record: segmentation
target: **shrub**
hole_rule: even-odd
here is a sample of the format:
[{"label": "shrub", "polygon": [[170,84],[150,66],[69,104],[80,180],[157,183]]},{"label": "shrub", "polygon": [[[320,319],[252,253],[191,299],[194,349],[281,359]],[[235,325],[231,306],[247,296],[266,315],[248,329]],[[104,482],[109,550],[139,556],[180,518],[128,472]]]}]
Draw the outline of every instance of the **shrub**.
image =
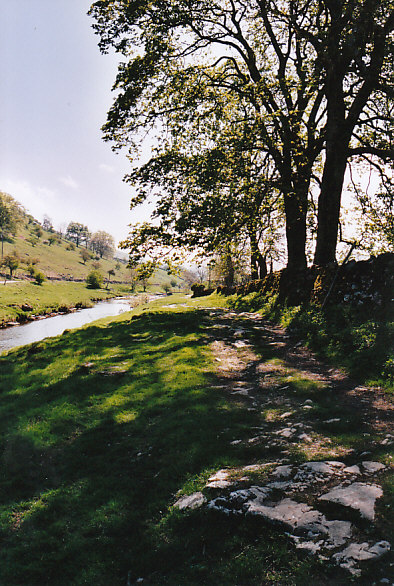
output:
[{"label": "shrub", "polygon": [[98,289],[102,287],[103,281],[103,276],[99,271],[95,270],[92,270],[88,275],[86,279],[87,287],[93,289]]},{"label": "shrub", "polygon": [[42,285],[42,284],[46,279],[45,275],[41,272],[40,273],[39,271],[34,274],[35,281],[38,285]]},{"label": "shrub", "polygon": [[31,264],[29,264],[27,268],[27,272],[33,277],[34,276],[36,271],[35,267]]}]

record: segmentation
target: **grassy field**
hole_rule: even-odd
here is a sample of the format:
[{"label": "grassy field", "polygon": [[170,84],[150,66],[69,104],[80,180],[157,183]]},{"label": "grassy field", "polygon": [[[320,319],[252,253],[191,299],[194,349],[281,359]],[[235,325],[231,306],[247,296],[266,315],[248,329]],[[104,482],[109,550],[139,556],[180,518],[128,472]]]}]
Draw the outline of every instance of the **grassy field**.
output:
[{"label": "grassy field", "polygon": [[[289,543],[286,536],[251,520],[247,523],[200,510],[185,514],[171,508],[178,496],[201,488],[211,473],[225,466],[237,466],[274,457],[262,446],[248,451],[231,445],[232,438],[246,436],[267,414],[249,410],[243,401],[230,401],[220,389],[221,380],[211,347],[214,320],[207,307],[226,303],[221,297],[191,300],[176,294],[126,314],[19,349],[0,357],[0,423],[2,463],[0,477],[0,583],[8,586],[63,585],[127,586],[143,576],[145,584],[182,586],[187,585],[346,584],[352,581],[313,558],[300,555]],[[329,410],[327,392],[298,378],[289,384],[307,397],[320,397],[323,409]],[[351,442],[359,423],[355,423],[335,440]],[[264,346],[260,351],[265,360],[275,359],[272,347]],[[307,456],[299,452],[293,457],[303,460]],[[358,427],[360,443],[366,441]]]}]

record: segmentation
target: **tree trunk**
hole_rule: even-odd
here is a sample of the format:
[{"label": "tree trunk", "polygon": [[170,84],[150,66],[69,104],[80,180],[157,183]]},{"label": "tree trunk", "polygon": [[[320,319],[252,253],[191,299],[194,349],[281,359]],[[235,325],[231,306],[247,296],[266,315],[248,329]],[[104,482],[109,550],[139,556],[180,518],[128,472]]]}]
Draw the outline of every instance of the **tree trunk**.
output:
[{"label": "tree trunk", "polygon": [[347,144],[344,146],[337,142],[336,147],[327,152],[318,204],[318,221],[317,238],[314,262],[315,265],[324,266],[336,262],[336,254],[342,190],[347,161]]},{"label": "tree trunk", "polygon": [[306,246],[306,225],[307,203],[307,197],[308,189],[306,193],[300,192],[294,193],[284,192],[284,203],[286,219],[286,229],[287,251],[288,255],[287,264],[287,268],[292,271],[305,269],[307,265],[306,254],[305,250]]},{"label": "tree trunk", "polygon": [[314,264],[321,266],[336,262],[336,251],[342,191],[347,161],[347,151],[352,130],[346,125],[345,112],[344,91],[342,85],[342,78],[338,72],[339,67],[331,70],[326,86],[327,108],[326,141],[326,154],[318,205],[318,218],[317,237]]}]

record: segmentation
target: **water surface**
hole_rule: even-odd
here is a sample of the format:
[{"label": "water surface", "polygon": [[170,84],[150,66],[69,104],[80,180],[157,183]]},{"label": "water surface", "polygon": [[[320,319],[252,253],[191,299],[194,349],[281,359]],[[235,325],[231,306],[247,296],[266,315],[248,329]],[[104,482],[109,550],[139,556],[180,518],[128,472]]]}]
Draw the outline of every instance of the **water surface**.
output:
[{"label": "water surface", "polygon": [[82,309],[72,313],[51,317],[26,324],[12,327],[0,330],[0,353],[6,350],[41,340],[45,338],[60,335],[67,329],[74,329],[101,318],[117,315],[130,310],[130,306],[126,299],[113,299],[108,301],[98,302],[93,308]]}]

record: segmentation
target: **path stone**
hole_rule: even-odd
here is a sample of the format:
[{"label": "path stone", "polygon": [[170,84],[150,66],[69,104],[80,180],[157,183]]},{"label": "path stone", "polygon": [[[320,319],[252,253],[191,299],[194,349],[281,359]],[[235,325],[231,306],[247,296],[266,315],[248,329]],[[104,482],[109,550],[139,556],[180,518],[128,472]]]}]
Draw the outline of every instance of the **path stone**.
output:
[{"label": "path stone", "polygon": [[385,469],[385,465],[381,463],[372,461],[364,461],[361,463],[364,469],[369,473],[373,474],[382,470]]},{"label": "path stone", "polygon": [[346,487],[338,487],[334,489],[326,494],[319,497],[319,501],[324,501],[337,504],[344,507],[358,512],[362,518],[373,521],[375,517],[375,501],[383,495],[383,491],[379,486],[362,483],[354,483]]},{"label": "path stone", "polygon": [[174,507],[180,510],[190,509],[193,510],[198,508],[205,504],[207,500],[204,495],[200,492],[195,492],[193,494],[181,497],[174,505]]},{"label": "path stone", "polygon": [[366,542],[362,543],[352,543],[342,551],[334,555],[333,558],[340,566],[348,570],[354,575],[358,575],[362,572],[357,567],[358,562],[370,560],[377,560],[387,553],[391,548],[390,543],[386,541],[381,541],[372,546]]}]

